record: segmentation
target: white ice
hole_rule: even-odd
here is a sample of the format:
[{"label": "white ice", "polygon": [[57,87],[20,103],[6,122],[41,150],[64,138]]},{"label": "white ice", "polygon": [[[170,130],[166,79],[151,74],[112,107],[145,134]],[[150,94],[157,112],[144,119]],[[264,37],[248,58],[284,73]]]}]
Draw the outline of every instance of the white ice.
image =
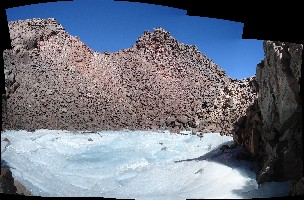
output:
[{"label": "white ice", "polygon": [[156,199],[222,198],[250,198],[282,196],[287,196],[291,182],[273,182],[260,185],[256,184],[253,162],[236,160],[234,155],[244,149],[240,148],[232,149],[222,154],[220,148],[223,144],[232,144],[232,137],[222,136],[216,133],[207,133],[201,138],[191,134],[186,135],[172,134],[167,131],[163,132],[141,131],[106,131],[95,133],[86,133],[51,130],[38,130],[33,133],[24,131],[6,131],[1,133],[1,160],[11,167],[14,178],[26,186],[34,195],[43,196],[99,196],[111,198]]}]

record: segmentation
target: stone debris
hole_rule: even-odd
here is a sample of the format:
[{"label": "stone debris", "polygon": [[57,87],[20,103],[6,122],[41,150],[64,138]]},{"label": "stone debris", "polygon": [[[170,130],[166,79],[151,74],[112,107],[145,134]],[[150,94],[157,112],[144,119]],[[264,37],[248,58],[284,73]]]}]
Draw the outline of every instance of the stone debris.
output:
[{"label": "stone debris", "polygon": [[136,43],[130,48],[112,53],[108,52],[100,53],[93,51],[76,37],[69,35],[54,18],[48,19],[35,19],[9,22],[9,28],[13,49],[4,51],[4,56],[7,93],[2,103],[5,107],[3,111],[3,129],[26,130],[45,129],[76,130],[91,130],[89,131],[126,129],[135,130],[170,130],[177,133],[183,130],[191,130],[195,132],[218,132],[229,135],[232,130],[232,124],[236,122],[239,117],[246,114],[246,108],[256,100],[255,76],[240,80],[229,78],[222,69],[198,50],[196,46],[183,44],[172,37],[169,32],[161,28],[155,28],[153,32],[147,31],[137,39]]}]

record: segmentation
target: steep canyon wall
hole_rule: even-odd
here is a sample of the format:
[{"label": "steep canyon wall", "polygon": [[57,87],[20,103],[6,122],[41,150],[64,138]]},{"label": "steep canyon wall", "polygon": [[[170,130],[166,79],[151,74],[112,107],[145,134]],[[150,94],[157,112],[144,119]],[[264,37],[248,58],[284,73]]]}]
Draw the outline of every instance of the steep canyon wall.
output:
[{"label": "steep canyon wall", "polygon": [[284,42],[280,42],[264,41],[264,45],[265,58],[257,67],[256,80],[258,84],[258,98],[253,105],[247,109],[247,114],[235,124],[234,140],[239,144],[247,147],[247,148],[260,163],[261,170],[257,177],[258,182],[262,182],[274,180],[278,181],[287,180],[297,180],[303,176],[303,151],[302,118],[302,98],[300,94],[300,89],[303,45]]}]

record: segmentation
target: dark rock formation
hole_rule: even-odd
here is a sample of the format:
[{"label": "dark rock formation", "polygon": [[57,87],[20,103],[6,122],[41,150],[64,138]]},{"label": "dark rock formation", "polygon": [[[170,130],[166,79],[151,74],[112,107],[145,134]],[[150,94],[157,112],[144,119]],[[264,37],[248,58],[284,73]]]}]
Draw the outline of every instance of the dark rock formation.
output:
[{"label": "dark rock formation", "polygon": [[104,129],[169,129],[176,132],[185,129],[197,132],[220,132],[224,134],[231,134],[232,124],[238,120],[239,116],[245,115],[246,108],[251,105],[256,97],[255,76],[242,80],[237,80],[229,78],[222,69],[203,54],[194,46],[185,45],[177,41],[166,31],[161,28],[156,28],[153,32],[145,31],[132,48],[126,49],[113,53],[107,52],[101,53],[95,52],[81,42],[79,38],[71,36],[53,19],[34,19],[21,21],[10,22],[9,26],[13,49],[4,51],[7,95],[2,103],[5,107],[3,115],[3,129],[24,129],[28,130],[43,129],[87,130],[94,131]]},{"label": "dark rock formation", "polygon": [[240,119],[235,125],[234,140],[239,144],[245,146],[260,163],[261,170],[257,177],[259,183],[267,181],[298,180],[303,176],[303,156],[302,123],[302,100],[300,94],[300,86],[303,45],[284,42],[278,42],[264,41],[265,58],[257,67],[256,80],[258,84],[258,99],[252,106],[247,109],[247,115]]},{"label": "dark rock formation", "polygon": [[0,193],[11,194],[19,195],[32,196],[31,192],[26,189],[21,183],[13,179],[12,173],[9,167],[1,167],[0,184]]},{"label": "dark rock formation", "polygon": [[246,148],[250,153],[253,157],[259,156],[258,155],[260,148],[260,139],[261,127],[262,123],[260,110],[259,107],[258,100],[256,99],[253,104],[253,105],[249,106],[246,111],[246,115],[240,117],[238,121],[234,124],[234,128],[233,133],[234,139],[237,144],[237,145],[246,147]]},{"label": "dark rock formation", "polygon": [[14,185],[14,180],[12,176],[12,174],[9,168],[1,168],[0,183],[0,193],[12,194],[16,194],[17,189],[16,188]]},{"label": "dark rock formation", "polygon": [[304,195],[304,177],[302,177],[292,188],[290,192],[290,196]]}]

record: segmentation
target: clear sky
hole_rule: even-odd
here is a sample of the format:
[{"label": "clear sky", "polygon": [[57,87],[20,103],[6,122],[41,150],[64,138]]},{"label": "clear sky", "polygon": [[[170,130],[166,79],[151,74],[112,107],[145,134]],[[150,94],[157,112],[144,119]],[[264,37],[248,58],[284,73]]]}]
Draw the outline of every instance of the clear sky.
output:
[{"label": "clear sky", "polygon": [[246,40],[242,39],[243,25],[242,23],[224,20],[194,16],[187,16],[185,10],[156,5],[140,3],[120,2],[115,2],[112,0],[75,0],[70,2],[62,2],[44,3],[7,9],[7,15],[8,21],[11,21],[34,18],[55,18],[66,30],[70,34],[74,36],[78,36],[83,42],[95,51],[103,52],[104,51],[114,52],[126,48],[130,48],[136,41],[138,37],[142,35],[145,30],[153,31],[154,27],[161,27],[170,32],[172,36],[182,43],[197,46],[199,50],[225,70],[227,74],[233,78],[242,79],[256,74],[256,66],[263,58],[264,54],[261,40]]}]

